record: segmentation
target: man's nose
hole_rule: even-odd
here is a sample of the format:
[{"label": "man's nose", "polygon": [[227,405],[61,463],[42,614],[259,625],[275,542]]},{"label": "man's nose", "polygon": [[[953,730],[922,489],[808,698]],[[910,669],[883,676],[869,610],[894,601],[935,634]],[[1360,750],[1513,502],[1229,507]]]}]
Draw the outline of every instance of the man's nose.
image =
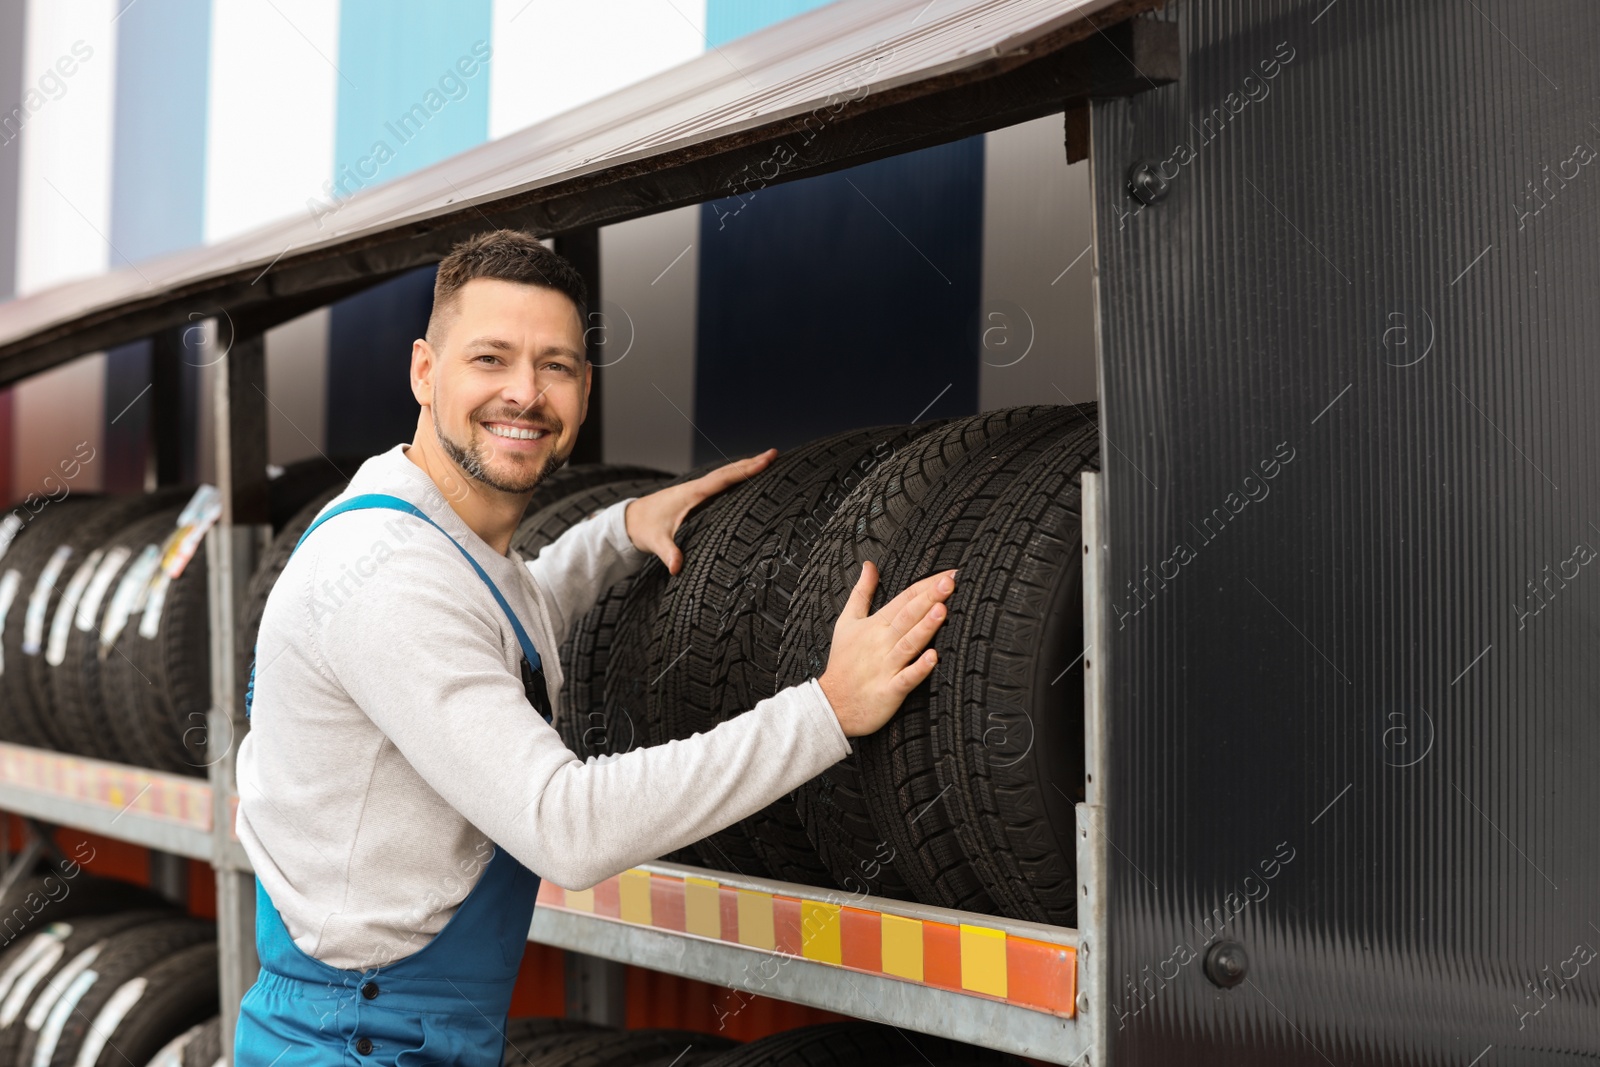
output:
[{"label": "man's nose", "polygon": [[507,401],[522,410],[530,410],[542,403],[545,391],[538,375],[536,365],[522,365],[507,379],[503,395]]}]

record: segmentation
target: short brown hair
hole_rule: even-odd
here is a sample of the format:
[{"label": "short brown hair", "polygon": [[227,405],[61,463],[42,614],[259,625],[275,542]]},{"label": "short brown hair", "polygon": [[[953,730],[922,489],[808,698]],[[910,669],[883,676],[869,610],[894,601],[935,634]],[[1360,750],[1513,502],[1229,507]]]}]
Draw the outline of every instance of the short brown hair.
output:
[{"label": "short brown hair", "polygon": [[465,284],[474,278],[490,278],[540,286],[564,293],[575,305],[581,325],[587,334],[587,288],[582,276],[567,259],[548,248],[534,235],[520,230],[500,229],[477,234],[456,244],[439,264],[434,287],[433,306],[428,325],[427,341],[436,347],[437,329],[442,316],[453,309],[456,295]]}]

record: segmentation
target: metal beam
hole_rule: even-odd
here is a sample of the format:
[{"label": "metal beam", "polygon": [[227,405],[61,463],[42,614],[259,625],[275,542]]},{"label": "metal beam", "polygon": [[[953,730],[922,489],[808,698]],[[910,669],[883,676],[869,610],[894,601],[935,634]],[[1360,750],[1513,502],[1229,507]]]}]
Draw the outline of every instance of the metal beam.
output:
[{"label": "metal beam", "polygon": [[247,727],[238,697],[235,649],[244,589],[270,534],[266,465],[267,452],[264,338],[260,333],[228,338],[225,330],[216,359],[213,383],[215,471],[222,500],[222,517],[207,537],[212,704],[208,719],[208,769],[213,791],[213,829],[210,854],[216,873],[221,1007],[224,1049],[231,1063],[231,1045],[241,999],[260,969],[255,950],[255,878],[232,861],[238,850],[232,838],[233,809],[237,797],[235,767],[238,743]]},{"label": "metal beam", "polygon": [[626,1027],[626,968],[624,964],[577,951],[564,951],[565,1013],[567,1018],[620,1028]]},{"label": "metal beam", "polygon": [[556,909],[535,908],[530,938],[572,951],[730,987],[736,991],[728,1012],[735,1013],[746,996],[772,997],[1060,1064],[1082,1063],[1086,1032],[1076,1021],[997,1001],[748,947]]}]

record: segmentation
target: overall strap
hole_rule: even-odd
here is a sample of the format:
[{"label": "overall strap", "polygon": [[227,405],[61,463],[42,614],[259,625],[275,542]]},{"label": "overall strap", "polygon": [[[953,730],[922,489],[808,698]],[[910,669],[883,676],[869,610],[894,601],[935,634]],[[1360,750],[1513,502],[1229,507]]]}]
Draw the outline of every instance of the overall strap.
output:
[{"label": "overall strap", "polygon": [[[355,496],[325,511],[309,526],[296,543],[295,550],[323,523],[334,516],[349,511],[376,508],[384,508],[404,512],[419,517],[440,531],[464,556],[490,591],[510,623],[531,670],[542,671],[542,662],[538,653],[521,622],[501,592],[483,568],[467,549],[423,511],[404,499],[389,494],[369,493]],[[246,693],[246,717],[249,718],[253,696],[255,664],[252,659],[251,674]]]}]

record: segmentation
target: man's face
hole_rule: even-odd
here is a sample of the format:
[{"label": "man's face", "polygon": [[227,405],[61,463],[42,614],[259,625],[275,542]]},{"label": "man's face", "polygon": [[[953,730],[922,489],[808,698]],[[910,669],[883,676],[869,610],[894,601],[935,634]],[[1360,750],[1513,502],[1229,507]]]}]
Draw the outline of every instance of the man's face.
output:
[{"label": "man's face", "polygon": [[494,489],[513,494],[526,493],[565,463],[575,446],[577,433],[586,413],[592,369],[583,357],[583,331],[575,305],[562,293],[548,288],[480,277],[470,281],[457,292],[455,311],[447,314],[438,350],[420,340],[413,349],[413,390],[420,404],[430,407],[435,430],[444,451],[469,476]]}]

